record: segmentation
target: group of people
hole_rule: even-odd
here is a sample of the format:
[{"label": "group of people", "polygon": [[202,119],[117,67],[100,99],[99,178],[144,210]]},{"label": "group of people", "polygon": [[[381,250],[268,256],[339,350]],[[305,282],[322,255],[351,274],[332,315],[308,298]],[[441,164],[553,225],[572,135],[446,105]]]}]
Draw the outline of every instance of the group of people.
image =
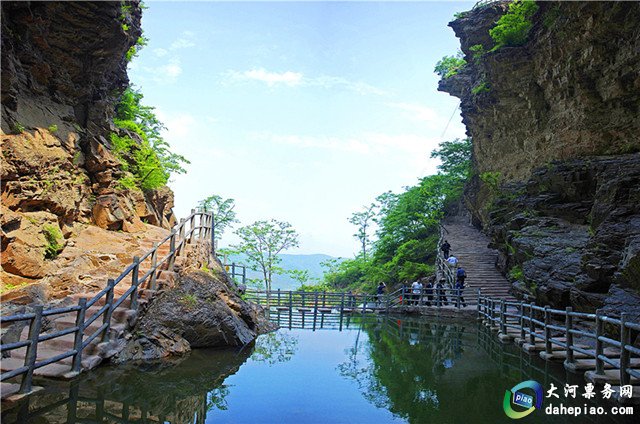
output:
[{"label": "group of people", "polygon": [[[428,306],[435,305],[449,305],[449,300],[447,296],[447,289],[452,289],[443,277],[436,283],[436,277],[432,276],[427,280],[426,285],[423,285],[423,279],[419,279],[413,282],[410,287],[403,286],[405,294],[409,300],[409,304],[418,305],[422,303]],[[466,272],[455,256],[450,255],[451,246],[446,239],[440,248],[443,252],[443,256],[449,266],[455,269],[455,278],[454,293],[459,299],[462,306],[466,308],[466,303],[462,295],[465,288]],[[385,282],[380,282],[376,290],[376,295],[378,303],[382,302],[386,288]]]}]

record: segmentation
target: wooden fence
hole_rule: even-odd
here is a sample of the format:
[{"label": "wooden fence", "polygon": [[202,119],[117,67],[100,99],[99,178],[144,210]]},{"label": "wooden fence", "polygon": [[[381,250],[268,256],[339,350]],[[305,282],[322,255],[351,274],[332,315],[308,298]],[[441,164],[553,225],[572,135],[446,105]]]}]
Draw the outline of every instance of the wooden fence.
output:
[{"label": "wooden fence", "polygon": [[[27,340],[0,344],[0,351],[4,356],[6,352],[26,347],[24,366],[0,374],[0,382],[16,377],[22,376],[18,393],[24,394],[32,391],[32,379],[34,370],[60,361],[69,357],[73,357],[70,373],[65,376],[70,377],[81,372],[82,351],[99,337],[101,342],[109,342],[112,312],[126,300],[130,299],[130,309],[137,310],[139,291],[145,284],[150,290],[157,290],[157,274],[163,270],[173,270],[176,257],[181,255],[186,245],[196,240],[213,241],[214,227],[212,213],[192,211],[190,215],[172,229],[171,233],[141,257],[133,257],[133,263],[114,279],[108,279],[106,286],[91,299],[80,298],[77,305],[68,307],[44,309],[42,305],[35,306],[33,312],[0,317],[0,324],[4,326],[9,324],[26,321],[29,328]],[[65,352],[37,362],[38,344],[68,334],[75,334],[73,348]],[[44,317],[51,321],[54,317],[69,313],[76,313],[75,326],[61,330],[41,333]],[[84,335],[85,329],[101,317],[103,324],[90,335]],[[126,284],[130,282],[129,288],[116,299],[114,295],[114,288],[120,284]],[[85,316],[89,307],[104,302],[103,306],[91,316]],[[159,259],[158,251],[160,246],[169,246],[169,254]],[[143,263],[148,263],[150,269],[141,276],[140,268]]]},{"label": "wooden fence", "polygon": [[[605,366],[618,370],[620,385],[629,385],[632,377],[640,380],[640,370],[632,367],[631,354],[640,357],[640,349],[631,344],[631,332],[640,332],[640,323],[628,321],[628,314],[622,313],[620,318],[605,316],[598,311],[594,314],[573,311],[571,307],[561,310],[538,306],[533,303],[515,302],[492,298],[480,295],[478,305],[479,318],[499,331],[499,336],[502,341],[516,341],[531,351],[541,350],[541,356],[545,359],[564,359],[565,368],[572,371],[590,369],[594,360],[593,369],[595,376],[605,376]],[[609,325],[611,330],[617,330],[620,336],[616,340],[605,333],[605,324]],[[593,347],[574,342],[577,336],[592,341]],[[616,348],[617,355],[606,354],[606,347]],[[585,362],[583,358],[593,360]],[[553,346],[561,348],[560,352]],[[577,355],[582,358],[576,360]]]}]

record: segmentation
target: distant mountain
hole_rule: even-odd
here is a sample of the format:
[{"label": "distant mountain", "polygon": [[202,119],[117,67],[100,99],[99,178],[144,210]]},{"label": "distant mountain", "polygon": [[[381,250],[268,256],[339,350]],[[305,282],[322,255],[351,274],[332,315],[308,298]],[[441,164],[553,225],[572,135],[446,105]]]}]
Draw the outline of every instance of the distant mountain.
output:
[{"label": "distant mountain", "polygon": [[[310,278],[309,284],[314,284],[313,279],[322,280],[324,272],[320,264],[322,262],[331,259],[339,259],[337,258],[323,254],[280,254],[279,256],[282,260],[280,266],[286,270],[307,270]],[[299,287],[299,283],[291,278],[287,275],[274,275],[271,289],[292,290]],[[227,263],[246,264],[247,262],[244,255],[230,255],[227,259]],[[247,270],[247,279],[257,278],[262,279],[262,274],[257,271]]]}]

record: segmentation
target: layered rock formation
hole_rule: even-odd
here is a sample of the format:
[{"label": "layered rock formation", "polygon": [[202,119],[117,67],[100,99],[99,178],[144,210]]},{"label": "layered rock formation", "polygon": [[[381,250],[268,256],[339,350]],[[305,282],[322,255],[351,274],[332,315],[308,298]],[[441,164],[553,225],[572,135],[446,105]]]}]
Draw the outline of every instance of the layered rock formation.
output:
[{"label": "layered rock formation", "polygon": [[109,135],[114,129],[112,119],[119,94],[128,86],[126,54],[141,34],[140,23],[141,12],[137,1],[129,2],[2,2],[2,141],[1,206],[3,289],[8,289],[40,280],[59,266],[54,258],[89,225],[96,225],[104,229],[136,232],[146,230],[143,222],[168,228],[175,222],[172,212],[173,195],[168,188],[146,192],[122,189],[117,182],[124,175],[120,163],[110,151]]},{"label": "layered rock formation", "polygon": [[441,81],[439,89],[460,98],[463,118],[474,144],[473,159],[475,175],[466,190],[465,199],[476,223],[492,236],[495,244],[502,252],[497,265],[512,277],[518,294],[557,307],[572,306],[589,312],[601,307],[608,313],[630,312],[636,320],[640,318],[640,173],[640,137],[640,34],[637,24],[640,20],[640,5],[636,2],[541,2],[532,20],[533,26],[526,43],[517,47],[502,47],[494,51],[489,31],[507,8],[505,1],[475,8],[449,24],[460,39],[467,64],[457,75]]}]

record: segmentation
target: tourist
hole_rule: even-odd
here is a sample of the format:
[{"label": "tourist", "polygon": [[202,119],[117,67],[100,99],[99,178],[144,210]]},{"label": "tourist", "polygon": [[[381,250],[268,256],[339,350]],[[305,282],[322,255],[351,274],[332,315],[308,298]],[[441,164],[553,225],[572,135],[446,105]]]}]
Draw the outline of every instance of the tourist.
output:
[{"label": "tourist", "polygon": [[377,288],[377,301],[379,306],[382,302],[383,297],[386,287],[385,283],[384,282],[380,282]]},{"label": "tourist", "polygon": [[449,256],[449,254],[451,247],[447,240],[446,239],[442,245],[441,244],[441,249],[443,253],[444,258],[447,259]]},{"label": "tourist", "polygon": [[454,256],[453,255],[448,257],[447,262],[450,267],[454,268],[456,267],[458,263],[458,259]]},{"label": "tourist", "polygon": [[418,306],[421,297],[423,286],[418,279],[412,283],[413,303]]},{"label": "tourist", "polygon": [[425,292],[427,296],[426,306],[430,306],[432,305],[433,297],[433,278],[430,278],[425,287]]},{"label": "tourist", "polygon": [[456,285],[455,283],[456,294],[459,298],[459,303],[460,301],[465,308],[466,304],[462,295],[463,290],[465,287],[466,271],[459,265],[456,274]]},{"label": "tourist", "polygon": [[445,286],[446,281],[443,277],[442,279],[440,279],[436,286],[437,302],[438,305],[448,305],[448,300],[446,294],[446,284]]}]

